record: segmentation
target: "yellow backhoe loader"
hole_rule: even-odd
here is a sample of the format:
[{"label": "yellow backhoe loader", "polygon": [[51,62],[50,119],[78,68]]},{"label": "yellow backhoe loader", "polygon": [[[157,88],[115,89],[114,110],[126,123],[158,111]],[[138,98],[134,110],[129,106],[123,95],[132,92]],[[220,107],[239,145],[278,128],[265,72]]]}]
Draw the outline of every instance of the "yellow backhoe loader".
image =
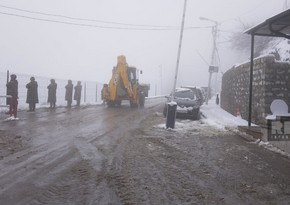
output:
[{"label": "yellow backhoe loader", "polygon": [[138,75],[138,71],[136,67],[128,66],[125,55],[120,55],[117,59],[117,66],[113,68],[112,77],[109,83],[104,85],[102,92],[102,98],[104,102],[108,105],[108,107],[120,106],[123,100],[129,100],[131,107],[144,107],[145,101],[145,97],[148,97],[148,92],[150,88],[150,84],[139,84]]}]

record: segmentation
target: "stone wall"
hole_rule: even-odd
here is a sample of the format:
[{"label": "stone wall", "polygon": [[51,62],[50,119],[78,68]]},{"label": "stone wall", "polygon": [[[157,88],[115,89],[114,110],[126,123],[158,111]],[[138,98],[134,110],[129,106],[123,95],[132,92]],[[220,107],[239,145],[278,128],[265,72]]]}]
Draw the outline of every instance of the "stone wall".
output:
[{"label": "stone wall", "polygon": [[[253,87],[252,110],[252,122],[259,125],[266,125],[265,117],[269,114],[271,114],[270,109],[271,102],[275,99],[283,99],[287,104],[290,109],[290,63],[275,61],[274,55],[269,55],[254,59],[253,80]],[[249,62],[236,66],[235,66],[223,74],[222,82],[221,103],[221,107],[230,113],[234,115],[239,108],[242,118],[248,120],[249,91],[250,63]]]}]

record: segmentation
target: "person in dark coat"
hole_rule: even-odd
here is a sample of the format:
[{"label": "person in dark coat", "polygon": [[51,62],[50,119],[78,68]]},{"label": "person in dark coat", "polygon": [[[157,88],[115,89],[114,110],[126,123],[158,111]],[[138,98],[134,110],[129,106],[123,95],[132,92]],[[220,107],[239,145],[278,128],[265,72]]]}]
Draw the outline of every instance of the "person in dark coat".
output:
[{"label": "person in dark coat", "polygon": [[74,100],[78,101],[77,102],[77,106],[80,106],[81,94],[82,88],[81,81],[78,81],[76,86],[73,88],[75,89],[74,96]]},{"label": "person in dark coat", "polygon": [[56,84],[54,79],[51,79],[50,81],[51,83],[47,86],[48,90],[48,101],[50,104],[50,108],[55,108],[56,104],[56,96],[57,84]]},{"label": "person in dark coat", "polygon": [[33,76],[32,78],[31,76],[30,81],[26,86],[27,90],[27,96],[26,103],[30,104],[29,105],[29,110],[30,112],[34,112],[35,110],[36,103],[38,103],[39,102],[38,97],[38,86],[37,82]]},{"label": "person in dark coat", "polygon": [[219,98],[219,94],[217,94],[216,97],[216,104],[219,105],[219,100],[220,102]]},{"label": "person in dark coat", "polygon": [[67,102],[67,107],[70,108],[72,103],[72,101],[73,87],[72,80],[68,80],[68,83],[65,87],[66,91],[65,95],[65,99]]},{"label": "person in dark coat", "polygon": [[11,74],[10,77],[10,81],[6,84],[7,90],[7,95],[13,96],[11,98],[7,98],[6,103],[8,105],[9,105],[10,110],[9,112],[11,117],[12,115],[16,118],[17,117],[17,113],[18,97],[18,81],[16,80],[17,76],[15,74]]}]

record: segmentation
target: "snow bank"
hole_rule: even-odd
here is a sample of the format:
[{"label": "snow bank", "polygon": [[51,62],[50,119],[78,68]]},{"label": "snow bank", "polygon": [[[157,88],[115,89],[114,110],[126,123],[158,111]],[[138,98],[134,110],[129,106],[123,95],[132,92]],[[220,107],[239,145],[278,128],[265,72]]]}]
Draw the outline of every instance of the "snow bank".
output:
[{"label": "snow bank", "polygon": [[[238,126],[247,126],[248,122],[240,117],[238,117],[231,115],[231,114],[224,110],[219,106],[215,104],[215,100],[210,100],[207,105],[202,105],[200,110],[203,116],[201,120],[202,124],[206,125],[222,130],[230,129],[234,130],[238,128]],[[200,125],[200,122],[196,121],[188,120],[183,120],[179,121],[175,121],[175,127],[174,131],[187,131],[191,129],[196,124]],[[160,128],[166,128],[165,124],[161,124],[156,127]]]},{"label": "snow bank", "polygon": [[202,113],[205,117],[205,119],[203,119],[203,122],[210,125],[215,127],[219,129],[232,128],[236,128],[239,126],[247,126],[248,124],[248,122],[240,117],[233,116],[233,115],[224,110],[218,105],[216,105],[214,100],[210,100],[208,103],[208,105],[202,105],[201,110]]},{"label": "snow bank", "polygon": [[259,146],[261,146],[273,152],[280,154],[289,158],[290,158],[290,153],[287,153],[287,152],[280,149],[281,148],[276,147],[268,142],[260,141],[262,140],[258,140],[255,142],[253,142]]},{"label": "snow bank", "polygon": [[[223,131],[227,130],[231,130],[241,134],[239,130],[238,131],[238,126],[247,126],[248,122],[242,118],[234,116],[222,109],[220,106],[216,105],[214,100],[208,101],[208,105],[202,105],[201,110],[203,116],[200,124],[200,121],[184,120],[177,120],[175,123],[175,129],[166,129],[165,124],[161,124],[156,127],[173,132],[185,133],[199,130],[200,126],[206,126],[216,128],[214,129]],[[289,143],[287,142],[281,142],[283,146],[273,142],[265,142],[260,139],[252,143],[254,143],[267,149],[274,152],[290,158]],[[255,124],[251,126],[256,126]]]}]

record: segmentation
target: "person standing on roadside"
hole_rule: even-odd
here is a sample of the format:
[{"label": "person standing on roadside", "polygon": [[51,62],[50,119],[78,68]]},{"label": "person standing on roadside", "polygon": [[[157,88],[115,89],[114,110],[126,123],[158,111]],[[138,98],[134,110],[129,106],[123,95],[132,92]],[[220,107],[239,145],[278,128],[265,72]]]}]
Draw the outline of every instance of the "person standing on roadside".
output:
[{"label": "person standing on roadside", "polygon": [[101,91],[101,98],[103,102],[104,105],[106,102],[106,100],[109,94],[108,91],[108,84],[103,84],[103,87]]},{"label": "person standing on roadside", "polygon": [[50,109],[54,108],[52,109],[54,109],[56,105],[56,96],[57,84],[56,84],[54,79],[51,79],[50,82],[51,83],[47,86],[48,90],[48,101],[50,104]]},{"label": "person standing on roadside", "polygon": [[216,97],[216,104],[219,105],[219,100],[220,102],[219,98],[219,94],[217,94]]},{"label": "person standing on roadside", "polygon": [[11,97],[12,98],[7,98],[6,103],[6,105],[9,105],[9,111],[11,117],[13,115],[15,119],[17,117],[17,113],[18,99],[18,81],[16,80],[17,76],[15,74],[11,74],[10,77],[10,81],[6,84],[7,90],[7,95],[10,95]]},{"label": "person standing on roadside", "polygon": [[75,89],[74,96],[74,100],[78,101],[77,102],[77,106],[80,106],[81,94],[82,88],[81,81],[78,81],[76,86],[73,88]]},{"label": "person standing on roadside", "polygon": [[35,110],[36,104],[37,103],[39,102],[38,97],[38,86],[37,82],[33,76],[32,78],[31,76],[30,81],[27,85],[26,83],[27,92],[27,96],[26,103],[30,104],[29,105],[29,110],[27,111],[32,112],[36,111]]},{"label": "person standing on roadside", "polygon": [[67,102],[67,107],[70,108],[71,108],[72,101],[73,87],[72,80],[68,80],[68,83],[65,87],[66,91],[65,95],[65,99]]}]

